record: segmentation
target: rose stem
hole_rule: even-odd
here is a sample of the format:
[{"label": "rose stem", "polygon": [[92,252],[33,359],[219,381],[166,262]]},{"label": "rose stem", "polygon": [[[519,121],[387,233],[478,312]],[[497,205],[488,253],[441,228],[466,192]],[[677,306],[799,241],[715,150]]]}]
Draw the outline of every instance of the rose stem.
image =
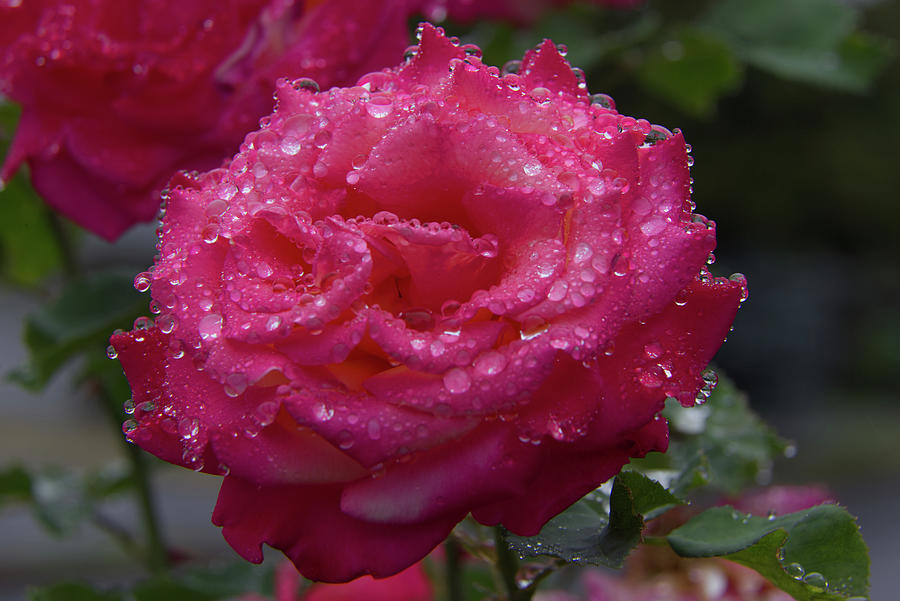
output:
[{"label": "rose stem", "polygon": [[[141,514],[143,528],[147,546],[144,557],[148,569],[152,572],[157,573],[166,572],[168,561],[156,512],[146,459],[141,449],[135,445],[127,441],[124,436],[118,436],[125,448],[136,487],[136,492]],[[114,401],[102,384],[98,382],[97,389],[98,400],[112,423],[119,429],[124,418],[116,401]]]},{"label": "rose stem", "polygon": [[520,588],[517,583],[516,576],[518,569],[518,559],[506,542],[503,527],[498,525],[494,527],[494,533],[495,547],[497,559],[497,566],[507,591],[508,601],[530,601],[536,591],[536,587],[532,587]]},{"label": "rose stem", "polygon": [[460,558],[461,552],[459,543],[452,533],[445,542],[447,601],[463,601],[463,597],[461,583],[462,572],[460,562]]}]

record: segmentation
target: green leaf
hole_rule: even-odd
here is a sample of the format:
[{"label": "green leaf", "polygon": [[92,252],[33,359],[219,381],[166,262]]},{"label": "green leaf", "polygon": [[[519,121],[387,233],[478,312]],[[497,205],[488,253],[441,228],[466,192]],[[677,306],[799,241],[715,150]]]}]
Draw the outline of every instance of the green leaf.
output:
[{"label": "green leaf", "polygon": [[0,507],[11,502],[26,502],[32,500],[32,482],[31,477],[27,471],[21,466],[14,465],[6,468],[0,472]]},{"label": "green leaf", "polygon": [[[10,181],[0,185],[0,276],[16,285],[33,286],[60,267],[62,260],[62,253],[50,214],[29,183],[25,174],[21,172]],[[21,112],[18,106],[0,98],[0,158],[5,157]]]},{"label": "green leaf", "polygon": [[799,601],[837,601],[868,596],[869,561],[866,547],[854,518],[839,506],[826,504],[778,517],[758,517],[740,513],[729,507],[718,507],[705,511],[671,533],[667,539],[673,550],[683,557],[721,557],[750,567]]},{"label": "green leaf", "polygon": [[154,579],[137,585],[132,592],[135,601],[214,601],[220,597],[216,595],[196,590],[183,584],[167,579]]},{"label": "green leaf", "polygon": [[637,77],[640,84],[651,93],[673,104],[691,115],[706,116],[712,113],[720,96],[737,88],[742,81],[742,71],[730,47],[718,39],[702,31],[693,29],[683,29],[654,49],[638,68]]},{"label": "green leaf", "polygon": [[645,475],[635,471],[626,470],[617,475],[617,481],[624,485],[627,491],[629,491],[635,512],[641,515],[648,520],[656,517],[673,507],[685,504],[683,500],[675,496],[658,482],[649,478]]},{"label": "green leaf", "polygon": [[857,33],[858,11],[849,3],[832,0],[794,0],[790,2],[779,0],[724,0],[713,4],[712,8],[701,20],[701,26],[730,46],[744,61],[782,77],[857,92],[865,90],[893,54],[893,45],[889,40]]},{"label": "green leaf", "polygon": [[75,583],[62,583],[45,587],[35,588],[28,591],[29,598],[33,601],[122,601],[123,597],[119,594],[107,592],[102,592],[83,584]]},{"label": "green leaf", "polygon": [[62,254],[51,218],[43,204],[23,175],[19,173],[0,192],[0,272],[3,278],[15,284],[25,286],[34,286],[50,274],[58,270],[62,262]]},{"label": "green leaf", "polygon": [[273,585],[273,566],[268,564],[257,565],[246,562],[234,562],[198,568],[194,567],[178,573],[175,578],[181,585],[203,594],[218,598],[234,597],[250,591],[258,592],[267,595],[272,593]]},{"label": "green leaf", "polygon": [[32,475],[32,507],[35,518],[49,532],[59,537],[73,533],[92,513],[92,507],[85,495],[80,478],[76,474],[58,469],[51,469]]},{"label": "green leaf", "polygon": [[12,373],[11,378],[29,388],[38,389],[44,386],[58,369],[75,356],[84,353],[102,354],[110,335],[115,328],[129,326],[135,318],[146,310],[146,300],[132,288],[131,277],[118,274],[105,273],[70,282],[56,301],[45,306],[26,320],[25,339],[30,355],[28,364]]},{"label": "green leaf", "polygon": [[695,488],[707,486],[719,491],[735,494],[748,487],[763,483],[770,473],[774,458],[783,454],[787,445],[750,409],[745,395],[739,392],[727,378],[720,377],[718,385],[706,403],[697,407],[685,408],[673,400],[669,401],[663,414],[670,422],[670,446],[666,454],[652,453],[643,459],[633,460],[630,465],[663,483],[674,495],[681,496]]},{"label": "green leaf", "polygon": [[523,537],[510,534],[506,538],[512,550],[525,557],[552,556],[571,563],[597,565],[620,568],[631,549],[640,542],[644,521],[644,515],[657,515],[669,508],[682,502],[668,492],[658,483],[637,472],[622,472],[616,477],[609,496],[599,489],[591,493],[549,521],[537,536]]}]

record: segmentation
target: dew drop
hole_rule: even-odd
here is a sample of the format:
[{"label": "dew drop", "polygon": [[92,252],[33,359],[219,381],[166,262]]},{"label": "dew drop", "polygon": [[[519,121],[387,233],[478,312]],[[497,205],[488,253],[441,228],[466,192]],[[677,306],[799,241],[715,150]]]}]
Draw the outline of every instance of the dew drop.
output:
[{"label": "dew drop", "polygon": [[486,376],[496,375],[505,369],[507,362],[506,357],[500,352],[493,350],[489,350],[479,355],[475,360],[473,364],[476,373]]},{"label": "dew drop", "polygon": [[216,338],[220,335],[222,327],[222,316],[218,314],[213,313],[202,318],[198,325],[199,336],[204,340],[211,340]]},{"label": "dew drop", "polygon": [[464,369],[454,368],[447,371],[443,377],[443,382],[446,389],[453,394],[462,394],[469,390],[471,386],[471,379]]},{"label": "dew drop", "polygon": [[151,283],[151,274],[145,271],[138,274],[134,279],[134,287],[137,291],[142,293],[147,291],[150,287]]},{"label": "dew drop", "polygon": [[317,93],[321,90],[318,84],[315,80],[308,78],[301,78],[294,80],[293,85],[294,89],[301,91],[306,91],[312,93]]},{"label": "dew drop", "polygon": [[510,60],[505,63],[501,68],[501,75],[518,74],[521,69],[522,65],[522,60]]},{"label": "dew drop", "polygon": [[796,580],[801,580],[805,576],[805,571],[801,564],[794,562],[784,566],[784,571],[791,577]]},{"label": "dew drop", "polygon": [[597,93],[590,96],[590,100],[591,104],[595,104],[607,109],[615,110],[615,103],[609,95],[601,93]]},{"label": "dew drop", "polygon": [[321,402],[317,402],[313,407],[313,417],[320,422],[326,422],[330,420],[334,415],[334,409]]},{"label": "dew drop", "polygon": [[533,159],[526,162],[522,167],[525,174],[529,176],[534,176],[540,173],[543,167],[540,161],[535,159]]},{"label": "dew drop", "polygon": [[273,423],[277,415],[279,408],[279,404],[274,401],[267,401],[259,404],[255,410],[253,416],[254,419],[260,426],[265,427]]},{"label": "dew drop", "polygon": [[225,378],[224,387],[225,393],[230,397],[236,397],[242,394],[246,389],[248,385],[248,380],[246,375],[242,373],[232,373]]},{"label": "dew drop", "polygon": [[109,359],[116,359],[117,357],[117,352],[114,346],[113,345],[109,345],[106,350],[106,354]]}]

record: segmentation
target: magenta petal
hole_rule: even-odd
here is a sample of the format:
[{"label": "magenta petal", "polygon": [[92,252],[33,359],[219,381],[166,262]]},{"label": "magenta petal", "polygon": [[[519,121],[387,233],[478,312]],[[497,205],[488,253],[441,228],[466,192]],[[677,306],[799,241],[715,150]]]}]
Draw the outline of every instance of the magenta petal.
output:
[{"label": "magenta petal", "polygon": [[244,558],[255,563],[262,562],[261,544],[266,543],[285,552],[304,576],[312,580],[328,582],[344,582],[366,574],[381,578],[396,574],[424,557],[445,537],[464,514],[460,513],[410,525],[369,523],[346,515],[339,508],[341,487],[332,485],[312,486],[297,485],[261,486],[230,476],[224,480],[213,516],[213,523],[223,528],[223,534],[231,546]]},{"label": "magenta petal", "polygon": [[[291,419],[278,418],[258,434],[253,431],[238,433],[215,432],[211,437],[211,444],[219,461],[228,468],[230,474],[262,485],[295,484],[313,484],[351,481],[368,475],[365,468],[309,429],[296,426]],[[277,416],[278,405],[274,400],[258,405],[256,411],[257,419],[265,422]]]},{"label": "magenta petal", "polygon": [[533,340],[513,342],[497,350],[487,350],[472,358],[471,366],[454,367],[441,374],[429,374],[402,367],[382,372],[365,381],[364,385],[377,398],[388,403],[411,407],[440,416],[487,415],[511,411],[519,404],[527,401],[532,393],[539,387],[553,367],[552,359],[556,351],[544,337]]},{"label": "magenta petal", "polygon": [[477,425],[477,420],[469,417],[436,416],[420,411],[394,405],[368,395],[308,388],[286,396],[283,401],[286,409],[298,423],[308,427],[352,458],[368,468],[409,457],[411,453],[431,448],[460,438]]},{"label": "magenta petal", "polygon": [[[524,478],[532,469],[540,452],[529,446],[525,447],[512,436],[509,427],[493,424],[486,424],[473,432],[457,446],[436,448],[415,458],[411,462],[392,466],[378,478],[359,481],[346,486],[341,498],[341,510],[349,515],[372,522],[390,524],[413,524],[438,518],[442,515],[453,514],[505,497],[523,495],[526,491]],[[471,482],[481,482],[476,488]]]},{"label": "magenta petal", "polygon": [[443,325],[436,329],[428,331],[421,331],[410,328],[402,319],[395,318],[381,310],[370,310],[369,315],[369,334],[382,350],[395,360],[412,369],[430,373],[442,373],[451,367],[469,365],[476,355],[492,348],[506,325],[498,321],[473,321],[460,325],[452,318],[444,322],[448,330],[443,330]]},{"label": "magenta petal", "polygon": [[555,44],[549,40],[545,40],[537,49],[526,52],[522,63],[521,76],[528,87],[532,89],[542,87],[556,93],[562,93],[578,97],[587,97],[586,87],[579,87],[579,82],[568,63],[560,53]]},{"label": "magenta petal", "polygon": [[523,536],[535,536],[547,521],[614,475],[633,457],[640,457],[651,451],[665,450],[667,443],[667,428],[665,422],[661,420],[651,422],[639,430],[629,433],[608,447],[597,449],[592,452],[570,449],[566,445],[550,441],[543,443],[550,447],[542,452],[540,465],[533,469],[535,475],[528,483],[528,490],[554,491],[548,495],[525,494],[475,509],[471,513],[478,522],[488,525],[503,524],[508,530]]},{"label": "magenta petal", "polygon": [[465,58],[465,53],[463,49],[452,44],[445,35],[442,28],[435,27],[429,23],[422,23],[419,34],[419,45],[416,54],[410,62],[399,70],[400,77],[407,82],[410,87],[414,85],[436,85],[447,76],[447,66],[453,58]]}]

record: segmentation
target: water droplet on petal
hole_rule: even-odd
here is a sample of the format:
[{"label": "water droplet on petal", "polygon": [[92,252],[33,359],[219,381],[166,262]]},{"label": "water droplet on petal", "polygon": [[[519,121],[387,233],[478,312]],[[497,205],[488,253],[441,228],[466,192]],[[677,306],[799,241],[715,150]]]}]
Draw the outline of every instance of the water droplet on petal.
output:
[{"label": "water droplet on petal", "polygon": [[483,353],[476,358],[473,364],[476,373],[486,376],[491,376],[499,373],[507,366],[507,358],[501,353],[494,350],[490,350]]},{"label": "water droplet on petal", "polygon": [[151,283],[151,274],[145,271],[138,274],[134,279],[134,287],[137,291],[142,293],[147,291],[150,287]]},{"label": "water droplet on petal", "polygon": [[308,78],[301,78],[294,80],[293,85],[294,88],[299,91],[303,90],[312,93],[317,93],[321,90],[318,84],[315,80]]},{"label": "water droplet on petal", "polygon": [[471,379],[467,372],[460,368],[454,368],[446,372],[443,378],[445,388],[452,394],[462,394],[469,390],[471,386]]},{"label": "water droplet on petal", "polygon": [[222,316],[218,314],[213,313],[202,318],[198,325],[198,329],[200,337],[205,340],[209,340],[217,338],[220,335],[222,327]]}]

